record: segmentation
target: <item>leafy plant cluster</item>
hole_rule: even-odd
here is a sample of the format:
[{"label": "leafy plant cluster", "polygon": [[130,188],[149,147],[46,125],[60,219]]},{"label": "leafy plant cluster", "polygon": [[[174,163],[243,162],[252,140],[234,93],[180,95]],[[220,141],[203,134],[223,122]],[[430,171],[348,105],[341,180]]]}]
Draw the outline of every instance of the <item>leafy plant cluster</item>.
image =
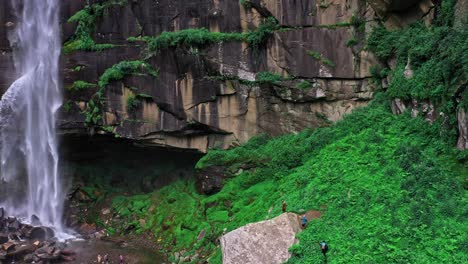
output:
[{"label": "leafy plant cluster", "polygon": [[243,6],[247,9],[251,9],[252,7],[252,2],[248,0],[240,0],[240,4]]},{"label": "leafy plant cluster", "polygon": [[308,55],[319,61],[323,64],[330,67],[334,68],[336,65],[330,59],[323,57],[323,55],[318,52],[312,50],[308,50],[307,52],[306,50],[307,55]]},{"label": "leafy plant cluster", "polygon": [[312,87],[312,83],[308,82],[310,81],[304,80],[297,84],[296,88],[304,90],[306,90]]},{"label": "leafy plant cluster", "polygon": [[[88,103],[85,112],[84,111],[86,117],[85,122],[88,126],[97,125],[102,118],[101,109],[104,98],[104,91],[106,86],[112,81],[122,80],[126,76],[133,74],[142,73],[148,74],[155,77],[157,76],[157,72],[152,66],[145,62],[138,60],[133,61],[122,61],[116,64],[109,68],[101,75],[99,79],[98,84],[99,89],[93,96]],[[133,101],[130,107],[132,111],[134,110],[133,106],[139,102]]]},{"label": "leafy plant cluster", "polygon": [[[221,263],[221,255],[216,239],[224,233],[249,223],[271,218],[281,214],[281,200],[287,200],[288,211],[297,212],[313,209],[324,211],[322,218],[311,221],[309,225],[299,236],[300,243],[291,249],[294,254],[289,263],[322,263],[322,256],[316,241],[326,240],[330,243],[329,262],[334,263],[351,263],[371,261],[378,263],[424,263],[446,261],[457,263],[466,258],[468,228],[464,223],[468,213],[464,208],[468,197],[462,186],[462,182],[468,173],[467,169],[457,162],[455,153],[439,135],[440,122],[430,125],[421,119],[414,119],[407,115],[394,117],[384,99],[380,98],[368,107],[357,110],[332,127],[318,129],[314,131],[306,130],[296,135],[287,135],[276,138],[261,136],[254,138],[244,145],[230,150],[212,150],[198,162],[197,169],[204,169],[214,166],[223,166],[229,178],[220,192],[211,196],[199,195],[195,190],[193,181],[180,181],[140,199],[142,203],[149,200],[157,210],[150,212],[146,209],[138,211],[131,204],[135,197],[125,198],[128,210],[138,213],[138,217],[126,216],[129,222],[145,218],[144,224],[138,227],[144,232],[151,232],[163,247],[169,252],[177,252],[185,248],[188,254],[199,253],[202,259],[210,259],[209,263]],[[122,202],[116,201],[114,208],[120,211]],[[246,164],[254,169],[241,170]]]},{"label": "leafy plant cluster", "polygon": [[[441,105],[444,112],[449,113],[453,111],[454,106],[451,98],[462,84],[468,79],[468,32],[467,27],[456,29],[452,27],[453,21],[453,6],[456,1],[443,1],[436,22],[430,26],[426,26],[422,22],[418,22],[406,28],[397,30],[388,30],[381,26],[375,28],[368,40],[368,48],[384,61],[394,57],[398,61],[395,69],[387,70],[387,74],[391,77],[392,81],[388,89],[388,93],[391,97],[405,99],[429,100],[437,105]],[[404,71],[408,63],[414,75],[410,78],[405,78]]]},{"label": "leafy plant cluster", "polygon": [[69,90],[74,91],[78,91],[87,90],[85,89],[96,87],[97,85],[95,84],[80,80],[78,80],[74,82],[71,87],[68,88]]},{"label": "leafy plant cluster", "polygon": [[101,107],[103,103],[104,98],[104,90],[103,88],[99,88],[99,89],[92,97],[88,102],[86,108],[84,112],[85,116],[85,124],[89,127],[96,125],[100,124],[99,123],[102,119]]},{"label": "leafy plant cluster", "polygon": [[143,61],[139,60],[132,61],[122,61],[116,64],[109,68],[103,73],[99,79],[98,83],[99,87],[104,87],[108,85],[111,81],[122,80],[125,76],[138,73],[140,72],[148,74],[154,77],[157,77],[157,71],[149,64]]},{"label": "leafy plant cluster", "polygon": [[63,49],[63,53],[69,53],[77,50],[92,51],[100,51],[111,48],[116,46],[113,44],[96,44],[92,36],[98,19],[102,17],[107,10],[111,7],[117,5],[125,5],[127,2],[127,0],[108,0],[100,3],[96,3],[91,5],[87,5],[68,19],[68,23],[76,23],[77,25],[73,38],[65,43]]},{"label": "leafy plant cluster", "polygon": [[365,30],[366,20],[361,16],[357,14],[353,14],[349,21],[340,22],[335,24],[328,24],[320,25],[319,27],[331,29],[334,29],[346,27],[352,27],[354,28],[356,32],[361,33],[365,32]]},{"label": "leafy plant cluster", "polygon": [[151,37],[129,38],[129,41],[135,41],[139,40],[146,41],[148,45],[148,51],[152,54],[164,49],[183,46],[186,47],[203,47],[212,44],[227,41],[242,41],[248,43],[252,48],[257,49],[262,45],[264,45],[269,36],[275,31],[279,30],[280,26],[274,17],[267,17],[255,31],[239,33],[212,32],[205,28],[188,29],[172,32],[164,32],[155,37]]},{"label": "leafy plant cluster", "polygon": [[127,97],[126,101],[126,105],[127,111],[128,113],[132,113],[136,111],[136,110],[139,106],[141,102],[138,99],[136,95],[132,94],[131,94]]}]

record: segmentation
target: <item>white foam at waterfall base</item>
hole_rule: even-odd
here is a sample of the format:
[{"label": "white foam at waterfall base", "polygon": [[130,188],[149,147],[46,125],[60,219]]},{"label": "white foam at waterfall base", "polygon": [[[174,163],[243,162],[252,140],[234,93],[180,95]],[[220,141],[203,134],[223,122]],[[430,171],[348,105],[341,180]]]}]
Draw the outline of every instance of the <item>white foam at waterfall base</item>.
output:
[{"label": "white foam at waterfall base", "polygon": [[17,14],[18,20],[16,27],[10,36],[10,43],[13,48],[15,61],[15,68],[18,78],[11,86],[3,96],[0,105],[1,161],[0,204],[6,208],[8,212],[25,219],[31,219],[31,215],[36,215],[44,225],[53,227],[59,235],[64,230],[62,224],[63,205],[65,193],[59,174],[59,163],[58,144],[56,136],[56,115],[62,101],[58,68],[61,46],[59,20],[59,0],[27,0],[21,1],[11,0]]}]

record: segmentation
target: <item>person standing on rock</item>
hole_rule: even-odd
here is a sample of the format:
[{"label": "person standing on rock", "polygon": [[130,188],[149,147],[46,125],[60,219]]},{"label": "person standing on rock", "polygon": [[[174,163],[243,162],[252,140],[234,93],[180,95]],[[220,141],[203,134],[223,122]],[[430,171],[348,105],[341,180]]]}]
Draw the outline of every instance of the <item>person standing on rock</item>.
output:
[{"label": "person standing on rock", "polygon": [[282,202],[282,210],[283,214],[285,211],[286,213],[287,205],[285,201],[284,199]]},{"label": "person standing on rock", "polygon": [[101,263],[102,261],[102,257],[99,253],[97,256],[97,263]]},{"label": "person standing on rock", "polygon": [[123,255],[119,255],[120,264],[124,264],[124,259]]}]

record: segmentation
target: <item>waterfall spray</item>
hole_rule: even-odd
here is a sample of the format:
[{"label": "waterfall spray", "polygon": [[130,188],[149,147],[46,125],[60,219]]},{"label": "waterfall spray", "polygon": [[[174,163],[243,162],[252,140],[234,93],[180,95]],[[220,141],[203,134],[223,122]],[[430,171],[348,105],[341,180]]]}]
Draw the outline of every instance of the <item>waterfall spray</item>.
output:
[{"label": "waterfall spray", "polygon": [[18,77],[3,96],[0,105],[1,161],[0,203],[7,208],[7,212],[30,219],[33,214],[38,216],[43,225],[51,225],[60,230],[64,196],[58,172],[58,163],[59,159],[56,132],[55,115],[60,106],[62,101],[59,78],[59,59],[61,48],[59,20],[59,0],[11,0],[17,14],[18,21],[15,30],[10,36],[10,42],[14,52],[16,73]]}]

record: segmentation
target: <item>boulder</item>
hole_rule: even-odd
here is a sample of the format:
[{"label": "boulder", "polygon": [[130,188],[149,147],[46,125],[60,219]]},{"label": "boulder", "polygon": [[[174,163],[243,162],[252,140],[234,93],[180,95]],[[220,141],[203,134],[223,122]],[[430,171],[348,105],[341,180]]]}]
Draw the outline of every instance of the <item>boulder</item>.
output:
[{"label": "boulder", "polygon": [[7,243],[3,243],[2,246],[3,250],[7,251],[11,250],[15,247],[15,243],[11,242],[5,242]]},{"label": "boulder", "polygon": [[55,236],[54,232],[51,228],[47,227],[34,227],[31,231],[29,237],[32,240],[46,240],[51,238]]},{"label": "boulder", "polygon": [[434,16],[434,1],[430,0],[369,0],[368,3],[377,14],[379,16],[385,20],[385,26],[392,28],[402,27],[410,24],[422,18],[432,19]]},{"label": "boulder", "polygon": [[15,218],[9,218],[8,220],[8,224],[7,224],[9,232],[16,232],[20,227],[20,222]]},{"label": "boulder", "polygon": [[17,245],[12,249],[14,250],[7,250],[8,254],[6,255],[10,257],[16,256],[20,256],[28,254],[34,252],[35,248],[35,246],[27,243],[23,243],[25,244]]},{"label": "boulder", "polygon": [[40,221],[39,217],[33,214],[31,217],[31,224],[34,226],[38,226],[42,225],[41,221]]},{"label": "boulder", "polygon": [[7,234],[0,233],[0,244],[2,244],[8,242],[9,239]]},{"label": "boulder", "polygon": [[224,183],[224,179],[226,178],[225,168],[220,166],[213,166],[209,167],[196,171],[196,182],[197,192],[209,195],[219,192],[222,188]]},{"label": "boulder", "polygon": [[232,264],[239,263],[248,264],[267,263],[272,264],[285,262],[292,256],[288,249],[297,242],[295,236],[301,229],[296,213],[285,213],[273,219],[247,225],[232,231],[221,237],[221,245],[224,264]]}]

